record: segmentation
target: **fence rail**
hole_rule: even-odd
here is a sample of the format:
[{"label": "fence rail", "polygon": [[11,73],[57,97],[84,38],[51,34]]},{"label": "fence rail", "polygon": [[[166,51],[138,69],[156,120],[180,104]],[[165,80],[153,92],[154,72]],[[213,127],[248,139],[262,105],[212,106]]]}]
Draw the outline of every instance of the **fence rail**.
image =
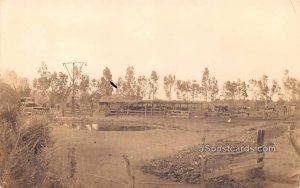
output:
[{"label": "fence rail", "polygon": [[231,174],[245,170],[247,170],[255,168],[259,168],[263,167],[264,163],[262,162],[263,163],[249,164],[245,165],[236,167],[230,167],[229,169],[223,170],[218,171],[213,173],[204,174],[204,179],[207,180],[212,178],[216,178],[217,177]]},{"label": "fence rail", "polygon": [[62,116],[65,116],[63,117],[68,116],[91,116],[93,115],[92,110],[88,109],[75,109],[73,113],[72,110],[68,110],[64,109],[62,111]]},{"label": "fence rail", "polygon": [[109,115],[120,115],[141,114],[145,116],[145,117],[149,116],[158,115],[165,117],[185,117],[189,118],[191,114],[191,112],[187,110],[157,110],[145,109],[147,108],[140,110],[127,109],[126,111],[109,110]]},{"label": "fence rail", "polygon": [[[263,168],[264,164],[263,160],[264,158],[264,153],[259,151],[256,153],[242,153],[234,154],[232,155],[237,155],[232,158],[228,160],[215,163],[211,164],[207,164],[206,161],[205,156],[201,156],[201,188],[205,188],[206,186],[206,181],[212,178],[214,178],[235,173],[246,170],[249,170],[255,168]],[[257,146],[263,146],[264,142],[265,130],[259,129],[257,132]]]},{"label": "fence rail", "polygon": [[[257,159],[263,158],[264,157],[264,153],[254,153],[256,154],[251,154],[244,156],[238,157],[228,160],[212,164],[204,164],[203,171],[203,180],[206,180],[217,177],[231,174],[235,173],[239,171],[246,170],[254,168],[259,168],[263,167],[264,163],[263,162],[257,163]],[[212,170],[212,172],[204,172],[208,170]],[[224,169],[219,169],[222,168]]]}]

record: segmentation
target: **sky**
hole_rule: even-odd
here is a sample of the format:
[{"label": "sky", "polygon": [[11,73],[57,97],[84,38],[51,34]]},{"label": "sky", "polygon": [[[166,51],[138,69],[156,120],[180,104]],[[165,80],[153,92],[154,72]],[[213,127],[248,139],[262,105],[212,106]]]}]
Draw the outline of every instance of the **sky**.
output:
[{"label": "sky", "polygon": [[[295,0],[163,0],[21,0],[0,0],[0,70],[14,69],[18,75],[33,78],[37,75],[37,70],[43,60],[51,71],[66,71],[62,64],[66,62],[81,61],[89,63],[82,71],[92,77],[99,78],[104,68],[109,67],[113,75],[113,80],[125,75],[126,67],[130,65],[134,66],[136,75],[150,75],[152,70],[157,70],[161,83],[164,76],[171,73],[176,75],[178,79],[191,79],[201,80],[203,69],[207,66],[212,74],[222,83],[227,80],[260,78],[264,73],[277,80],[281,80],[284,69],[289,69],[292,76],[300,77],[300,1]],[[159,96],[163,95],[161,90]]]}]

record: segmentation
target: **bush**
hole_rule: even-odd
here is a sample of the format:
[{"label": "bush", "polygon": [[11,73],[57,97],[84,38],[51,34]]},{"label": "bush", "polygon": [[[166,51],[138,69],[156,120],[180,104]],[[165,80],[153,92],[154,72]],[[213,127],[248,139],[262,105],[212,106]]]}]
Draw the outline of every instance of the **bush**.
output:
[{"label": "bush", "polygon": [[53,142],[49,135],[50,130],[48,126],[46,125],[34,123],[31,125],[26,127],[24,126],[18,126],[17,130],[12,130],[8,123],[3,123],[0,127],[0,146],[1,150],[0,169],[1,169],[0,173],[1,185],[7,187],[16,187],[20,188],[35,187],[42,187],[43,184],[49,173],[48,162],[45,156],[44,149],[53,145]]}]

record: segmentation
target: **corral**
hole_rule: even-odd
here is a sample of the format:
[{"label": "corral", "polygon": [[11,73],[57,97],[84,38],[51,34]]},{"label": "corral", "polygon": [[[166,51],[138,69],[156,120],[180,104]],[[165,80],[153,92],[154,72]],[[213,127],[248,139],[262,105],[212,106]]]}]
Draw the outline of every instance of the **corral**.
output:
[{"label": "corral", "polygon": [[249,106],[242,105],[238,103],[235,104],[223,102],[224,103],[212,102],[208,103],[204,102],[180,101],[152,100],[144,100],[130,99],[119,96],[102,97],[99,102],[99,111],[102,112],[105,116],[116,115],[125,115],[129,116],[136,115],[141,115],[145,117],[149,116],[174,117],[201,118],[199,117],[217,117],[215,116],[246,118],[250,118],[254,119],[259,118],[266,119],[279,118],[284,118],[295,117],[297,113],[298,109],[296,104],[292,104],[278,105],[273,103],[269,104],[262,104],[256,105],[260,102],[253,101],[249,101],[245,104]]},{"label": "corral", "polygon": [[133,99],[129,100],[121,97],[103,97],[99,102],[100,110],[105,111],[105,115],[128,115],[141,114],[145,116],[170,116],[177,117],[175,116],[186,117],[193,117],[201,115],[203,113],[203,109],[205,105],[203,102],[178,101],[153,100],[137,100]]}]

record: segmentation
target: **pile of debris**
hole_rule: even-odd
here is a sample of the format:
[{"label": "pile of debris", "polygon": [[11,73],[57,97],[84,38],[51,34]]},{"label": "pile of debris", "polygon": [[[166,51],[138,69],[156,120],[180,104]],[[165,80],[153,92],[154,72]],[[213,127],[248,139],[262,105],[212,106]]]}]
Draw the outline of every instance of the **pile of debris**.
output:
[{"label": "pile of debris", "polygon": [[[193,184],[199,184],[201,180],[201,155],[204,155],[200,150],[195,147],[185,151],[183,151],[172,157],[167,158],[163,159],[158,159],[151,161],[151,163],[142,167],[143,172],[158,176],[163,179],[177,182]],[[228,160],[233,157],[229,155],[217,156],[218,155],[207,158],[207,163],[215,163],[221,160]],[[230,181],[232,180],[227,179]]]},{"label": "pile of debris", "polygon": [[[143,166],[142,167],[142,171],[145,173],[154,175],[166,180],[183,183],[192,184],[201,184],[201,160],[202,156],[206,155],[203,151],[203,145],[198,145],[183,151],[179,152],[175,155],[170,157],[152,160],[151,162]],[[216,188],[220,187],[225,188],[233,187],[238,188],[243,188],[254,187],[263,182],[263,173],[259,176],[254,178],[249,178],[246,183],[244,180],[238,180],[225,176],[220,177],[212,179],[208,182],[207,187]],[[227,139],[219,140],[215,143],[210,145],[220,145],[241,146],[245,146],[245,143],[254,146],[256,143],[251,141],[256,137],[250,130],[247,138],[243,138]],[[221,155],[207,155],[206,159],[206,164],[211,164],[218,163],[222,161],[227,161],[233,158],[233,155],[227,154],[223,154]],[[208,168],[205,172],[211,172]],[[239,141],[242,139],[243,141]]]}]

